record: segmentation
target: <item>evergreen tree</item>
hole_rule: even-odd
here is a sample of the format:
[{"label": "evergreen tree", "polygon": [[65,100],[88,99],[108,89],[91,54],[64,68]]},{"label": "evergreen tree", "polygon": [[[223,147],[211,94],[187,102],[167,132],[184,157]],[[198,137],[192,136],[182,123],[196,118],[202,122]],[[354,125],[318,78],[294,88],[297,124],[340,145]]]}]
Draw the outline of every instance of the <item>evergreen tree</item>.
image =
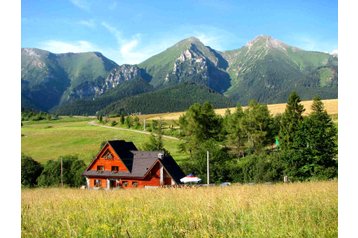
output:
[{"label": "evergreen tree", "polygon": [[302,141],[298,140],[299,136],[298,135],[300,130],[302,126],[303,118],[303,112],[305,111],[304,106],[300,103],[301,101],[300,97],[298,96],[296,92],[292,92],[289,97],[285,111],[282,115],[281,118],[279,137],[280,137],[280,144],[281,148],[286,149],[298,149],[300,146]]},{"label": "evergreen tree", "polygon": [[224,122],[225,130],[227,134],[227,142],[228,146],[232,148],[233,152],[238,155],[243,154],[244,146],[247,140],[247,138],[243,130],[242,125],[242,121],[244,116],[244,112],[241,105],[239,103],[236,108],[236,111],[232,114],[227,114],[224,119]]},{"label": "evergreen tree", "polygon": [[132,126],[132,120],[131,116],[127,116],[125,119],[125,123],[127,127],[127,128],[131,128]]},{"label": "evergreen tree", "polygon": [[122,126],[125,122],[125,118],[123,114],[121,114],[120,117],[120,122]]},{"label": "evergreen tree", "polygon": [[312,113],[308,116],[304,122],[304,133],[306,144],[307,149],[309,154],[311,167],[313,167],[312,175],[315,176],[325,178],[332,178],[337,176],[337,161],[336,159],[338,151],[337,140],[337,130],[331,118],[326,111],[322,102],[319,97],[315,97],[312,106]]},{"label": "evergreen tree", "polygon": [[140,123],[139,118],[138,116],[135,116],[133,120],[133,125],[135,129],[138,129],[140,127]]},{"label": "evergreen tree", "polygon": [[186,113],[179,118],[179,123],[181,130],[181,136],[185,142],[181,144],[180,149],[191,153],[194,150],[202,143],[207,140],[213,139],[217,141],[222,139],[222,118],[215,114],[214,110],[211,104],[206,102],[202,105],[196,103],[192,105]]},{"label": "evergreen tree", "polygon": [[265,146],[273,143],[274,139],[274,135],[272,131],[273,119],[270,114],[267,105],[258,104],[255,100],[251,100],[248,107],[245,111],[242,118],[241,123],[242,130],[245,135],[247,139],[247,147],[250,151],[254,152],[255,151],[259,151]]}]

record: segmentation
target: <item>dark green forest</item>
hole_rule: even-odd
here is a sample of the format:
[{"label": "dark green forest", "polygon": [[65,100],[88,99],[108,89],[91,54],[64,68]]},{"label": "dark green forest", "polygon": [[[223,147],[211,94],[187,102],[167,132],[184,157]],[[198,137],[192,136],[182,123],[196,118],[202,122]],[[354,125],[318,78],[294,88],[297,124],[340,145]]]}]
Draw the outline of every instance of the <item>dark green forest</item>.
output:
[{"label": "dark green forest", "polygon": [[338,177],[338,162],[337,127],[325,110],[322,102],[319,98],[315,98],[312,107],[313,112],[307,116],[303,116],[304,108],[298,95],[294,92],[289,96],[285,112],[273,117],[269,112],[266,105],[259,104],[255,101],[250,101],[248,108],[244,110],[238,105],[236,111],[232,114],[228,112],[224,117],[215,114],[212,105],[208,103],[192,105],[189,109],[179,120],[183,142],[180,147],[183,152],[188,154],[190,160],[181,166],[188,173],[194,173],[205,180],[206,176],[206,150],[210,155],[211,181],[216,183],[225,181],[246,183],[253,182],[273,182],[282,181],[285,175],[290,181],[323,180],[332,179]]},{"label": "dark green forest", "polygon": [[229,107],[234,106],[234,103],[222,95],[207,87],[202,85],[198,85],[194,83],[182,83],[176,86],[170,87],[155,91],[127,98],[111,104],[99,112],[104,115],[127,113],[128,114],[135,113],[149,114],[152,113],[160,113],[167,112],[184,111],[196,102],[201,103],[208,101],[216,108]]}]

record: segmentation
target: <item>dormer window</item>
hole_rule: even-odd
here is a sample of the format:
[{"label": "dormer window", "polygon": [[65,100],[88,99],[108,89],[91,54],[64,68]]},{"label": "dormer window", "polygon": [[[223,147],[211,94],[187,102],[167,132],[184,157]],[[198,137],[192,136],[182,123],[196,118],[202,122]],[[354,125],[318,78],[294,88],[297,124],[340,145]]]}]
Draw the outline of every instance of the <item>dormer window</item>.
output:
[{"label": "dormer window", "polygon": [[98,165],[97,167],[97,171],[104,171],[104,166],[102,165]]},{"label": "dormer window", "polygon": [[118,172],[119,171],[119,167],[117,166],[112,166],[111,169],[112,172]]}]

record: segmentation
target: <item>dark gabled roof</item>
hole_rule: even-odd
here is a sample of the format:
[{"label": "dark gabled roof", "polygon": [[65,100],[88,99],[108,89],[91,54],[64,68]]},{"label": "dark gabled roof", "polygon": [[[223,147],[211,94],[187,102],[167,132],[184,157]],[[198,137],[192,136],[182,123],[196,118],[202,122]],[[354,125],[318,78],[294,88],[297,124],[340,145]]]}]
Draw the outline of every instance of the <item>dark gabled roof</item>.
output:
[{"label": "dark gabled roof", "polygon": [[130,172],[132,169],[132,167],[133,155],[131,151],[137,151],[137,149],[133,142],[127,142],[123,140],[111,140],[113,141],[108,141],[108,144],[112,147],[128,169]]},{"label": "dark gabled roof", "polygon": [[177,184],[179,184],[181,183],[180,179],[186,176],[174,159],[170,156],[165,156],[161,161],[164,167],[174,180]]}]

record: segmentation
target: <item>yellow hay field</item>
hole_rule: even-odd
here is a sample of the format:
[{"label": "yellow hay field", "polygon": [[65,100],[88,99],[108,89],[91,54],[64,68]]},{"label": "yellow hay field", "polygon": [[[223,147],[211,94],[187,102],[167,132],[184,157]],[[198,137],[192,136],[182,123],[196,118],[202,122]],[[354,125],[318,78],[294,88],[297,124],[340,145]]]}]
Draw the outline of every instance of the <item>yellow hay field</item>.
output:
[{"label": "yellow hay field", "polygon": [[[141,115],[141,118],[151,120],[178,120],[180,116],[184,114],[186,112],[175,112],[171,113],[165,113],[155,114]],[[338,114],[338,99],[328,99],[326,100],[322,100],[328,113],[328,114],[333,115]],[[283,103],[279,104],[269,104],[268,107],[269,111],[274,115],[284,112],[286,107],[286,103]],[[312,100],[308,101],[303,101],[301,102],[304,106],[306,110],[303,115],[308,115],[311,111]],[[227,108],[224,108],[220,109],[215,109],[215,112],[220,115],[224,115]],[[231,107],[233,108],[228,108],[231,112],[235,112],[235,107]],[[244,109],[247,107],[243,107]]]}]

